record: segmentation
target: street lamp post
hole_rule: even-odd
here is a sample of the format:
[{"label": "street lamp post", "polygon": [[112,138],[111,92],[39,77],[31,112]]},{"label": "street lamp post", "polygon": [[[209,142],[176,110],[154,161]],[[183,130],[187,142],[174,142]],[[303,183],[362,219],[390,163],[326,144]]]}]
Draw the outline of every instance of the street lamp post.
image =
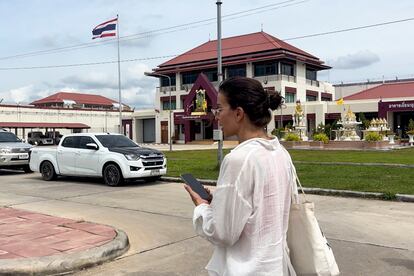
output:
[{"label": "street lamp post", "polygon": [[172,136],[171,138],[172,132],[171,120],[172,110],[171,91],[171,77],[167,75],[151,72],[144,72],[144,75],[148,76],[157,77],[163,77],[168,78],[169,84],[169,118],[168,122],[169,128],[169,133],[168,137],[169,145],[169,151],[172,151]]}]

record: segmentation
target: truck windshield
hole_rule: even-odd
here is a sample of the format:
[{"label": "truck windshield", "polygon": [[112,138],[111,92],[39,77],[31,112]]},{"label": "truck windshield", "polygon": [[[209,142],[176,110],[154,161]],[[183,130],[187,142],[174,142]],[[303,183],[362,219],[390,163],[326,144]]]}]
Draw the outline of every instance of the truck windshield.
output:
[{"label": "truck windshield", "polygon": [[138,147],[138,145],[133,142],[133,141],[126,137],[121,135],[96,135],[97,138],[104,147],[108,148],[127,147]]},{"label": "truck windshield", "polygon": [[0,143],[11,142],[20,142],[20,140],[15,134],[8,132],[0,132]]}]

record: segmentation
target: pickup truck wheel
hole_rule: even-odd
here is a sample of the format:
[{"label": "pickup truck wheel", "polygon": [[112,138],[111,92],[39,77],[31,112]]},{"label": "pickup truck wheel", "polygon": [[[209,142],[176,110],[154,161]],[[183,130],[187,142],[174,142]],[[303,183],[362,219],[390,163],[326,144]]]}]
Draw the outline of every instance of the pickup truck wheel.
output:
[{"label": "pickup truck wheel", "polygon": [[41,165],[40,170],[43,180],[48,181],[50,181],[56,179],[57,176],[53,165],[52,163],[48,161],[44,161]]},{"label": "pickup truck wheel", "polygon": [[103,178],[106,185],[113,186],[117,186],[121,184],[122,184],[123,180],[122,172],[121,171],[117,165],[113,164],[107,164],[109,165],[105,166],[103,173]]}]

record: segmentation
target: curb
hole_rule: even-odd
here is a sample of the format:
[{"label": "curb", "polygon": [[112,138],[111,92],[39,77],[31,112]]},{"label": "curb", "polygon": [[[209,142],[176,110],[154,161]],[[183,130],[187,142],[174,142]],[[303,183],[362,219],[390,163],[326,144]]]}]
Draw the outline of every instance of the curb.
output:
[{"label": "curb", "polygon": [[[348,190],[325,189],[321,188],[308,188],[304,187],[304,192],[309,194],[322,195],[337,196],[346,197],[363,198],[370,199],[387,200],[391,200],[405,202],[414,202],[414,195],[398,194],[395,195],[395,198],[389,195],[384,193],[368,192],[364,192]],[[160,180],[168,182],[179,182],[183,183],[182,178],[174,177],[162,177]],[[202,185],[216,186],[216,180],[198,179]]]},{"label": "curb", "polygon": [[67,273],[76,271],[97,265],[113,259],[125,253],[129,248],[129,242],[128,237],[124,231],[117,229],[115,229],[117,236],[111,241],[101,246],[89,249],[82,252],[78,252],[69,254],[58,254],[49,256],[34,258],[28,258],[24,259],[20,258],[16,259],[8,259],[0,260],[0,275],[49,275]]}]

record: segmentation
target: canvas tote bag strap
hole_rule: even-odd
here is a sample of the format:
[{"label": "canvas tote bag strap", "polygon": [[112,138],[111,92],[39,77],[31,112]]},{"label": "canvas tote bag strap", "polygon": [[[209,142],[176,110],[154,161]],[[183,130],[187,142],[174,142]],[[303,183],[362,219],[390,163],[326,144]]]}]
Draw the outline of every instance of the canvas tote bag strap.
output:
[{"label": "canvas tote bag strap", "polygon": [[296,169],[290,156],[287,150],[282,146],[281,146],[287,155],[289,162],[291,172],[290,170],[290,172],[293,179],[291,187],[292,192],[291,193],[292,198],[292,202],[299,203],[300,203],[299,199],[298,188],[298,184],[304,197],[305,201],[307,201],[305,192],[300,182],[299,178],[297,174]]}]

